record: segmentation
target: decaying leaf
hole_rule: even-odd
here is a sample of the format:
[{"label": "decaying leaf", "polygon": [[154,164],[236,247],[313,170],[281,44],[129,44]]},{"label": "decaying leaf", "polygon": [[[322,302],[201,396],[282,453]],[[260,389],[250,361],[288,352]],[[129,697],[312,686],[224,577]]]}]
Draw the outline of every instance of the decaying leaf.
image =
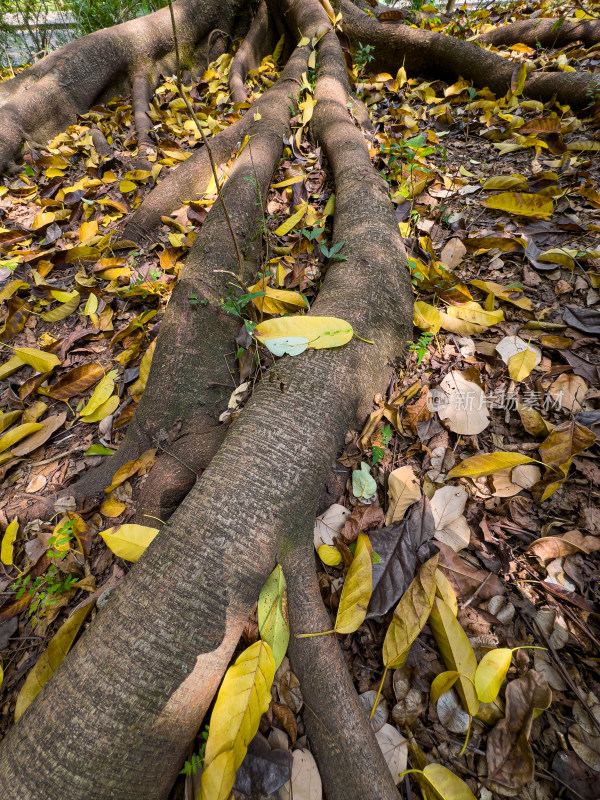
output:
[{"label": "decaying leaf", "polygon": [[420,633],[430,614],[435,596],[435,572],[439,558],[435,556],[423,564],[418,573],[402,597],[396,608],[391,622],[387,630],[383,646],[383,662],[386,669],[401,667],[405,662],[412,644]]},{"label": "decaying leaf", "polygon": [[[593,432],[575,420],[571,420],[556,426],[540,446],[539,450],[542,461],[546,464],[557,467],[565,464],[574,456],[582,452],[595,442],[596,437]],[[519,463],[527,463],[523,461]]]},{"label": "decaying leaf", "polygon": [[437,489],[430,501],[435,527],[434,538],[448,545],[457,552],[469,545],[470,531],[467,521],[463,514],[467,498],[467,492],[463,487],[451,486],[447,486]]},{"label": "decaying leaf", "polygon": [[293,760],[291,781],[280,789],[279,796],[280,800],[322,800],[322,784],[319,772],[314,758],[309,750],[297,749],[293,751]]},{"label": "decaying leaf", "polygon": [[386,723],[375,733],[375,737],[378,743],[395,782],[399,784],[401,780],[400,775],[406,769],[408,757],[407,744],[406,740],[393,725]]},{"label": "decaying leaf", "polygon": [[74,613],[58,630],[27,676],[17,698],[15,710],[15,723],[19,720],[30,704],[63,661],[71,647],[75,638],[92,607],[90,603]]},{"label": "decaying leaf", "polygon": [[495,452],[487,454],[474,456],[463,461],[448,473],[448,478],[473,477],[481,477],[494,474],[496,472],[508,468],[513,468],[519,465],[524,464],[534,463],[536,460],[529,457],[518,453],[510,452]]},{"label": "decaying leaf", "polygon": [[447,396],[446,405],[439,405],[436,409],[440,418],[450,430],[456,433],[471,435],[481,433],[488,425],[490,421],[484,392],[479,385],[465,379],[461,373],[455,370],[447,374],[438,387]]},{"label": "decaying leaf", "polygon": [[353,329],[348,323],[341,319],[333,317],[322,317],[306,315],[275,318],[260,323],[254,330],[254,337],[263,344],[268,340],[290,337],[308,338],[307,347],[317,349],[332,348],[342,346],[351,340],[353,336]]},{"label": "decaying leaf", "polygon": [[471,595],[474,591],[478,591],[478,597],[484,600],[506,593],[504,584],[497,576],[483,570],[479,570],[472,566],[447,545],[436,541],[435,545],[439,550],[439,569],[449,581],[459,598],[463,599]]},{"label": "decaying leaf", "polygon": [[517,790],[533,779],[535,768],[535,759],[528,740],[535,712],[549,707],[552,695],[545,678],[534,670],[530,670],[522,677],[509,682],[506,691],[506,716],[496,724],[488,737],[487,748],[488,780],[503,786]]},{"label": "decaying leaf", "polygon": [[407,465],[396,469],[391,472],[388,478],[388,510],[386,514],[385,522],[386,526],[403,519],[405,513],[409,506],[418,501],[421,496],[421,491],[419,482],[412,468]]},{"label": "decaying leaf", "polygon": [[434,524],[427,497],[423,497],[411,509],[403,521],[370,533],[371,545],[380,558],[380,562],[373,565],[373,593],[368,607],[367,619],[385,614],[396,604],[413,579],[415,574],[419,549],[433,537]]}]

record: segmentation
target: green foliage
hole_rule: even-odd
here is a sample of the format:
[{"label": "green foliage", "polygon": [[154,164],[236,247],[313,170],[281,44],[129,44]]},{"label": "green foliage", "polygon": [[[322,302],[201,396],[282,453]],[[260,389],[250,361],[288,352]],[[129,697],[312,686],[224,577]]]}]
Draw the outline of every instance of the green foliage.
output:
[{"label": "green foliage", "polygon": [[366,67],[374,58],[373,53],[375,48],[371,45],[364,45],[359,42],[357,50],[354,59],[356,65],[360,74],[364,73]]},{"label": "green foliage", "polygon": [[185,762],[182,769],[179,774],[183,774],[187,776],[194,774],[200,769],[204,761],[206,745],[209,733],[209,725],[205,725],[204,729],[201,734],[202,739],[204,740],[199,749],[198,754],[193,754],[190,760]]},{"label": "green foliage", "polygon": [[158,0],[65,0],[65,6],[75,17],[77,29],[77,35],[81,36],[103,28],[151,13],[166,5],[165,1]]},{"label": "green foliage", "polygon": [[379,433],[377,437],[376,444],[373,445],[372,450],[372,463],[374,467],[385,455],[385,449],[389,443],[392,435],[391,425],[387,424]]},{"label": "green foliage", "polygon": [[430,332],[423,332],[420,336],[417,342],[411,342],[409,348],[411,352],[416,352],[418,356],[417,365],[420,365],[427,351],[429,345],[434,337],[434,334]]}]

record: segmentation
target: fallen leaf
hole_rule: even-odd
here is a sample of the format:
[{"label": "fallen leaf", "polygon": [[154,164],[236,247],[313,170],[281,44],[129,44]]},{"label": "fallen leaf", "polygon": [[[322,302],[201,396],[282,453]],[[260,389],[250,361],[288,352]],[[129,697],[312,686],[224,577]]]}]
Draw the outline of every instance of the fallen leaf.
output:
[{"label": "fallen leaf", "polygon": [[476,456],[466,459],[451,470],[448,474],[448,478],[473,477],[481,477],[493,474],[498,471],[508,468],[513,468],[519,465],[524,464],[534,463],[536,460],[529,457],[518,453],[497,451],[492,453]]},{"label": "fallen leaf", "polygon": [[429,508],[429,501],[423,496],[420,501],[412,507],[408,515],[402,522],[371,532],[370,536],[371,546],[380,558],[380,562],[373,565],[372,575],[373,589],[366,619],[384,615],[396,604],[414,578],[419,548],[432,538],[434,529],[433,517]]},{"label": "fallen leaf", "polygon": [[579,454],[596,442],[595,434],[575,420],[571,420],[555,427],[549,435],[539,446],[539,450],[542,461],[546,464],[557,467],[565,464],[574,456]]},{"label": "fallen leaf", "polygon": [[483,600],[488,600],[493,596],[505,594],[505,586],[498,576],[472,566],[457,554],[452,548],[440,542],[433,541],[439,551],[439,570],[446,576],[459,598],[467,598],[478,590],[478,597]]},{"label": "fallen leaf", "polygon": [[310,751],[303,749],[297,749],[292,752],[293,760],[291,781],[279,790],[279,800],[322,800],[322,783],[316,763]]},{"label": "fallen leaf", "polygon": [[48,372],[60,365],[61,361],[56,355],[33,348],[15,348],[14,353],[21,361],[30,366],[36,371],[42,373]]},{"label": "fallen leaf", "polygon": [[5,530],[0,548],[0,560],[4,565],[9,566],[13,565],[14,552],[14,543],[18,534],[19,526],[19,522],[17,518],[14,518],[9,524]]},{"label": "fallen leaf", "polygon": [[258,730],[261,715],[267,711],[271,700],[271,688],[275,672],[275,663],[268,644],[260,639],[244,651],[227,671],[219,690],[211,716],[209,734],[205,749],[204,770],[202,774],[202,797],[212,800],[228,800],[234,783],[236,771],[243,762],[249,744]]},{"label": "fallen leaf", "polygon": [[494,701],[498,695],[511,663],[513,650],[508,648],[497,648],[486,653],[478,664],[475,674],[474,683],[480,701],[484,703],[490,703]]},{"label": "fallen leaf", "polygon": [[289,641],[289,630],[286,583],[281,565],[277,565],[263,586],[258,599],[257,613],[258,625],[261,638],[269,644],[275,663],[275,669],[278,669],[286,653]]},{"label": "fallen leaf", "polygon": [[254,330],[254,335],[257,340],[264,344],[269,340],[281,338],[303,338],[308,339],[307,346],[314,349],[321,349],[339,347],[350,341],[353,336],[353,329],[348,323],[341,319],[333,317],[323,317],[304,315],[275,318],[259,323]]},{"label": "fallen leaf", "polygon": [[386,723],[375,733],[375,737],[380,747],[391,774],[397,786],[401,781],[400,774],[406,769],[408,758],[407,741],[394,726]]},{"label": "fallen leaf", "polygon": [[22,443],[11,449],[12,455],[16,457],[27,455],[32,452],[43,444],[58,430],[64,425],[67,417],[67,411],[48,417],[41,423],[42,427],[25,439]]},{"label": "fallen leaf", "polygon": [[63,661],[71,647],[77,634],[91,609],[93,605],[87,605],[74,613],[58,630],[38,659],[28,675],[17,697],[15,712],[15,723],[19,720],[30,704]]},{"label": "fallen leaf", "polygon": [[126,504],[117,500],[113,497],[109,497],[100,505],[100,513],[104,516],[110,518],[115,518],[121,515],[126,508]]},{"label": "fallen leaf", "polygon": [[543,195],[513,192],[504,192],[487,198],[481,202],[482,205],[489,208],[523,216],[551,216],[554,211],[552,199]]},{"label": "fallen leaf", "polygon": [[339,504],[333,504],[322,514],[316,518],[314,530],[314,545],[317,550],[323,545],[327,545],[332,548],[334,544],[334,537],[339,536],[346,522],[351,513],[350,510]]},{"label": "fallen leaf", "polygon": [[522,677],[509,682],[506,691],[506,717],[498,722],[488,736],[487,747],[488,780],[506,787],[517,790],[534,779],[535,759],[528,740],[535,711],[547,709],[551,703],[552,694],[544,677],[532,669]]},{"label": "fallen leaf", "polygon": [[359,534],[356,541],[356,548],[353,560],[346,577],[342,591],[334,628],[335,632],[345,634],[355,632],[364,621],[372,592],[372,551],[368,536],[364,534]]},{"label": "fallen leaf", "polygon": [[40,388],[37,392],[59,400],[67,400],[86,391],[104,376],[105,371],[99,363],[93,362],[76,367],[65,374],[54,384],[45,388]]},{"label": "fallen leaf", "polygon": [[394,470],[389,474],[388,481],[388,510],[386,514],[385,521],[386,527],[395,522],[402,520],[406,511],[414,502],[418,501],[421,496],[420,484],[411,467],[407,465]]},{"label": "fallen leaf", "polygon": [[158,529],[134,524],[121,525],[117,528],[110,528],[99,533],[105,543],[114,554],[127,561],[135,563],[153,540],[158,533]]},{"label": "fallen leaf", "polygon": [[361,462],[360,469],[352,471],[352,490],[355,497],[366,501],[373,497],[377,490],[377,485],[370,473],[370,466],[365,462]]},{"label": "fallen leaf", "polygon": [[25,423],[9,430],[0,439],[0,454],[18,442],[43,428],[43,423]]},{"label": "fallen leaf", "polygon": [[566,307],[563,316],[564,322],[570,327],[588,334],[600,335],[600,311],[595,309],[587,308]]},{"label": "fallen leaf", "polygon": [[549,393],[553,399],[556,408],[565,409],[576,415],[582,408],[582,404],[588,389],[586,382],[582,377],[571,373],[563,373],[553,382],[549,388]]},{"label": "fallen leaf", "polygon": [[[461,734],[466,734],[469,730],[471,717],[463,708],[455,691],[449,689],[438,698],[436,705],[436,710],[440,721],[444,727],[454,733]],[[453,684],[458,680],[458,673],[454,671],[448,671],[441,674],[444,676],[452,675],[456,676]],[[433,695],[431,699],[433,703]]]},{"label": "fallen leaf", "polygon": [[438,387],[448,397],[445,405],[436,406],[439,418],[444,422],[447,428],[455,433],[471,435],[480,433],[488,426],[490,421],[484,392],[479,385],[465,379],[460,372],[454,370],[446,375]]}]

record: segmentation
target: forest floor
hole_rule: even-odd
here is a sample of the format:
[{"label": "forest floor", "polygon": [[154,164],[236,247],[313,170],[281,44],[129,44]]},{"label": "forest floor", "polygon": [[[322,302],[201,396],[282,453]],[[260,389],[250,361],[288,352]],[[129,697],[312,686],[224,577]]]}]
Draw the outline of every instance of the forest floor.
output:
[{"label": "forest floor", "polygon": [[[387,674],[373,722],[393,772],[440,762],[466,781],[477,797],[593,800],[600,771],[599,487],[600,365],[600,98],[579,114],[562,105],[523,98],[516,74],[512,92],[501,98],[459,80],[452,85],[398,75],[370,75],[366,64],[354,67],[355,89],[370,109],[374,130],[367,133],[374,165],[388,183],[407,251],[415,292],[415,335],[384,396],[376,397],[363,431],[350,431],[324,495],[315,531],[319,579],[325,605],[335,614],[357,535],[367,533],[376,554],[370,613],[356,633],[338,636],[357,690],[369,711],[383,675],[381,648],[394,609],[421,564],[439,550],[439,567],[458,597],[458,619],[478,660],[497,649],[539,647],[514,651],[504,689],[470,721],[450,681],[431,699],[432,681],[449,667],[428,624],[417,638],[403,667]],[[0,183],[0,340],[6,363],[0,366],[0,524],[4,532],[0,570],[0,738],[13,722],[18,696],[25,707],[58,657],[48,646],[73,610],[101,603],[132,566],[107,547],[99,532],[133,522],[138,491],[155,458],[153,450],[118,472],[102,503],[82,510],[63,505],[52,523],[13,524],[33,498],[56,491],[116,449],[144,387],[162,314],[192,242],[216,196],[214,185],[164,220],[153,245],[144,250],[119,243],[118,231],[154,185],[189,156],[200,140],[170,77],[155,92],[150,112],[158,147],[151,171],[137,169],[130,100],[121,97],[91,111],[44,149],[29,151],[21,171]],[[268,193],[263,240],[267,296],[252,301],[264,312],[282,289],[315,298],[331,247],[343,258],[343,244],[330,241],[333,188],[326,161],[299,116]],[[306,753],[302,693],[285,657],[274,680],[273,701],[236,785],[239,796],[267,796],[265,748]],[[197,114],[213,135],[239,118],[245,106],[229,102],[227,79],[230,56],[224,56],[189,86]],[[518,45],[497,52],[523,63],[534,60],[551,69],[600,71],[600,45],[544,52]],[[253,343],[238,351],[239,372],[231,376],[232,401],[222,424],[232,424],[272,355]],[[468,35],[526,12],[522,3],[512,10],[458,12],[455,21]],[[314,762],[295,759],[293,797],[319,798]],[[249,78],[250,102],[275,80],[278,66],[270,57]],[[364,463],[376,484],[377,496],[364,503],[351,476]],[[100,158],[90,141],[92,123],[104,133],[113,152]],[[276,760],[276,789],[288,798],[289,761]],[[199,772],[182,777],[172,797],[191,797]],[[247,309],[232,292],[224,305],[244,324]],[[10,348],[43,349],[28,367]],[[248,622],[241,648],[259,637],[256,614]],[[398,786],[403,798],[418,790],[413,775],[405,775]],[[487,461],[456,469],[466,458],[495,453]],[[423,495],[431,508],[434,527],[423,525]],[[532,459],[515,468],[506,453]],[[549,3],[528,5],[545,14]]]}]

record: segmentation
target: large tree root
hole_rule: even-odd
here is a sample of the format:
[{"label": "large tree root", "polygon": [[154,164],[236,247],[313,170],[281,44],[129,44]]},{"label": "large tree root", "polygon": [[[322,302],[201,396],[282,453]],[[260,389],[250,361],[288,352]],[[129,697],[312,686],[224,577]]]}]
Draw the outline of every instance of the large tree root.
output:
[{"label": "large tree root", "polygon": [[[308,351],[296,359],[282,358],[269,370],[274,380],[264,379],[199,481],[20,721],[1,744],[0,789],[5,800],[36,798],[146,798],[163,798],[214,694],[260,588],[277,557],[297,545],[312,526],[317,503],[328,470],[349,425],[354,425],[369,410],[374,393],[385,385],[392,360],[401,351],[411,325],[412,295],[400,236],[385,182],[374,172],[362,137],[346,110],[346,83],[338,78],[340,48],[332,32],[320,44],[322,62],[316,88],[315,130],[332,166],[336,188],[335,240],[343,240],[348,261],[331,264],[311,313],[344,317],[373,345],[355,340],[339,350]],[[327,18],[315,2],[281,2],[299,28],[310,37]],[[356,204],[356,183],[361,186],[362,203]],[[157,371],[165,366],[156,349]],[[43,772],[34,767],[43,761]]]},{"label": "large tree root", "polygon": [[[64,45],[15,78],[0,84],[0,103],[2,107],[2,127],[0,131],[0,173],[5,171],[19,155],[23,144],[28,140],[45,141],[75,122],[77,114],[85,113],[95,103],[128,89],[134,76],[144,76],[152,86],[162,71],[172,71],[174,64],[172,27],[168,9],[161,9],[153,14],[93,33]],[[222,0],[218,5],[210,0],[178,0],[174,5],[178,37],[185,64],[190,66],[205,56],[210,32],[217,27],[231,32],[236,29],[238,0]]]},{"label": "large tree root", "polygon": [[476,41],[487,44],[500,45],[507,45],[522,43],[532,47],[557,48],[579,41],[587,47],[600,42],[600,20],[566,20],[541,18],[521,20],[510,24],[502,25],[479,36]]},{"label": "large tree root", "polygon": [[270,21],[270,13],[267,7],[265,0],[261,0],[259,7],[247,34],[233,58],[229,74],[229,85],[232,99],[234,103],[247,101],[247,93],[244,83],[249,71],[258,67],[265,56],[272,52],[276,44],[276,32]]},{"label": "large tree root", "polygon": [[[306,48],[296,50],[276,84],[256,102],[260,120],[240,120],[241,128],[222,138],[212,154],[231,154],[231,144],[246,131],[251,139],[234,164],[222,192],[244,260],[243,274],[238,279],[239,265],[221,202],[215,201],[193,245],[180,278],[169,301],[162,323],[149,380],[117,453],[63,492],[81,502],[102,491],[118,468],[147,449],[159,447],[161,455],[146,481],[136,509],[140,522],[153,525],[151,518],[166,519],[195,483],[198,473],[205,468],[226,431],[218,420],[234,387],[235,340],[242,321],[220,309],[220,299],[227,296],[231,287],[254,282],[260,265],[259,252],[262,243],[256,237],[263,219],[260,198],[265,201],[276,160],[281,156],[283,136],[289,129],[289,94],[296,95],[309,54]],[[151,193],[147,208],[138,210],[144,227],[130,223],[123,232],[140,240],[140,230],[147,231],[160,222],[160,214],[173,210],[184,192],[196,193],[211,170],[204,147],[188,176],[185,164]],[[25,512],[28,519],[52,515],[56,496],[35,503]]]},{"label": "large tree root", "polygon": [[[300,681],[304,703],[304,723],[319,769],[324,788],[324,793],[328,800],[399,800],[398,792],[368,721],[367,713],[360,703],[338,644],[334,635],[311,638],[295,638],[295,634],[309,632],[317,633],[331,628],[331,620],[323,605],[314,568],[314,551],[310,541],[307,546],[299,546],[286,557],[282,565],[287,582],[289,615],[291,634],[289,653],[292,669]],[[312,528],[306,538],[311,540]]]},{"label": "large tree root", "polygon": [[[438,78],[461,76],[481,88],[488,86],[497,96],[504,94],[510,87],[514,69],[518,65],[480,47],[475,44],[440,33],[397,24],[382,24],[358,10],[349,0],[341,0],[343,15],[343,29],[353,42],[375,46],[373,68],[395,71],[403,65],[409,73],[418,75],[433,74]],[[590,105],[589,89],[595,87],[595,76],[587,73],[541,72],[535,71],[528,74],[523,91],[526,96],[547,101],[555,96],[561,102],[575,107]]]}]

